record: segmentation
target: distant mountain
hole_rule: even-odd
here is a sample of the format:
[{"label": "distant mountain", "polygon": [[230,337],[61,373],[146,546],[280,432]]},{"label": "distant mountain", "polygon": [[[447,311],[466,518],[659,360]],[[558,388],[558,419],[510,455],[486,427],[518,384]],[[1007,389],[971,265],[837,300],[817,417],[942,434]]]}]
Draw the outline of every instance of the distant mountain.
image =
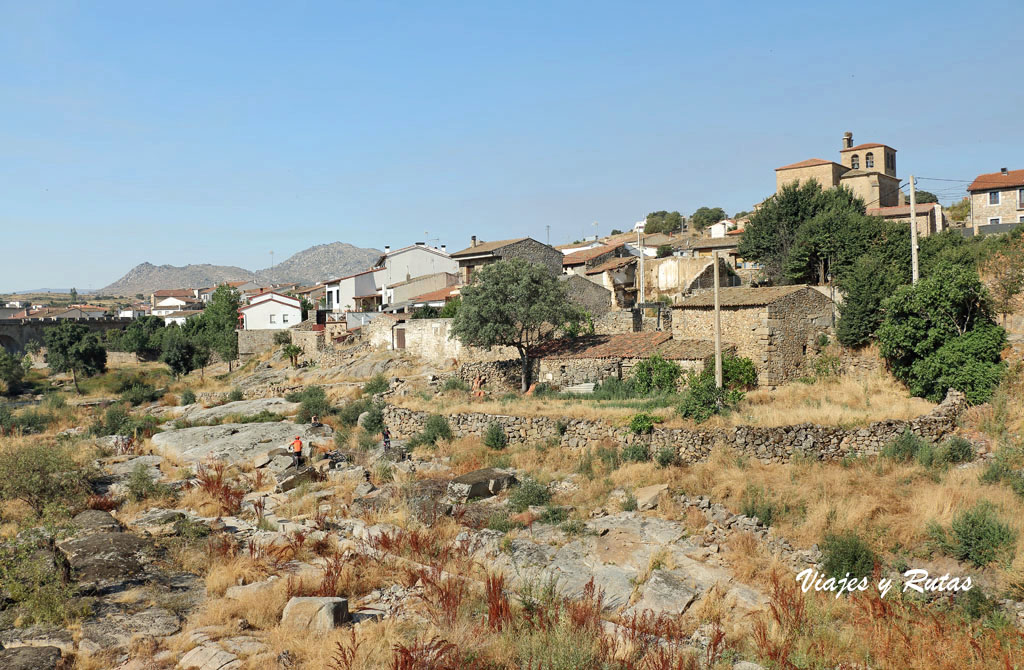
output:
[{"label": "distant mountain", "polygon": [[147,262],[137,265],[121,278],[95,292],[106,295],[134,295],[139,293],[147,295],[158,289],[205,287],[228,281],[251,279],[261,283],[278,283],[297,282],[308,285],[333,277],[342,276],[369,268],[382,252],[375,249],[360,248],[343,242],[335,242],[328,244],[318,245],[299,252],[273,267],[254,272],[240,267],[203,264],[191,264],[184,266],[161,265],[157,266]]}]

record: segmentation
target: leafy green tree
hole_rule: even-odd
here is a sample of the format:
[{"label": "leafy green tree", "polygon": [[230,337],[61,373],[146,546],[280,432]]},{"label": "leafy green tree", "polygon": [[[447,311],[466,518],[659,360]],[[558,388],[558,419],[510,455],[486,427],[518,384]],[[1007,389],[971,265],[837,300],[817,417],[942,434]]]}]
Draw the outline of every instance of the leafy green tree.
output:
[{"label": "leafy green tree", "polygon": [[1014,301],[1016,297],[1024,288],[1024,246],[1018,243],[1007,245],[1004,250],[993,254],[984,260],[983,269],[989,280],[995,308],[1002,317],[1003,325],[1006,321],[1006,317],[1014,310]]},{"label": "leafy green tree", "polygon": [[89,473],[74,461],[68,449],[39,441],[7,448],[0,462],[0,501],[20,500],[27,504],[37,515],[41,515],[48,506],[56,504],[74,509],[89,491]]},{"label": "leafy green tree", "polygon": [[78,294],[76,288],[71,288],[70,292],[69,301],[72,304],[76,304],[78,301]]},{"label": "leafy green tree", "polygon": [[512,258],[485,266],[475,273],[473,282],[461,290],[462,304],[452,323],[452,332],[463,344],[489,349],[495,346],[514,347],[519,353],[521,361],[521,388],[524,393],[528,389],[530,356],[530,349],[540,343],[553,338],[557,331],[570,322],[579,322],[583,317],[582,310],[569,301],[561,282],[544,267],[519,258]]},{"label": "leafy green tree", "polygon": [[78,374],[88,377],[105,372],[107,353],[101,344],[98,335],[89,331],[87,326],[65,320],[56,327],[46,330],[44,337],[47,350],[46,361],[51,371],[59,373],[71,371],[76,392],[80,392],[78,384]]},{"label": "leafy green tree", "polygon": [[886,316],[876,332],[880,349],[894,375],[906,384],[912,394],[938,402],[950,387],[964,392],[973,404],[986,401],[1006,370],[1000,355],[1006,340],[1005,332],[991,318],[988,293],[974,269],[950,264],[941,264],[915,285],[902,287],[882,304]]},{"label": "leafy green tree", "polygon": [[817,213],[809,220],[799,226],[793,246],[783,266],[786,279],[795,283],[825,284],[830,276],[837,277],[843,275],[853,265],[854,261],[870,248],[886,224],[882,220],[864,215],[862,202],[846,188],[822,191],[816,198]]},{"label": "leafy green tree", "polygon": [[427,319],[438,318],[440,314],[440,310],[437,308],[429,305],[416,310],[411,317],[413,319]]},{"label": "leafy green tree", "polygon": [[883,320],[881,304],[885,298],[891,295],[903,282],[902,274],[883,258],[879,255],[867,254],[857,260],[849,274],[842,283],[842,287],[845,292],[845,299],[839,307],[840,317],[836,325],[836,338],[846,347],[859,347],[867,344]]},{"label": "leafy green tree", "polygon": [[24,376],[25,370],[21,362],[17,357],[0,347],[0,382],[6,385],[8,392],[17,388]]},{"label": "leafy green tree", "polygon": [[690,220],[695,229],[702,230],[727,218],[726,212],[720,207],[711,208],[704,206],[695,211]]},{"label": "leafy green tree", "polygon": [[733,217],[733,218],[737,220],[748,216],[752,213],[751,212],[746,210],[742,210],[737,212],[736,212]]},{"label": "leafy green tree", "polygon": [[195,368],[195,348],[192,340],[183,333],[181,328],[176,326],[170,326],[163,335],[163,348],[159,359],[165,363],[176,378],[189,373]]},{"label": "leafy green tree", "polygon": [[238,346],[236,330],[238,326],[238,311],[240,304],[240,298],[238,292],[233,288],[227,285],[221,285],[216,288],[202,314],[196,319],[197,325],[205,334],[207,342],[212,350],[218,353],[223,360],[228,362],[230,373],[234,361],[238,354]]},{"label": "leafy green tree", "polygon": [[213,353],[205,341],[193,341],[192,362],[192,369],[201,369],[201,379],[205,380],[205,369],[210,363],[212,359]]},{"label": "leafy green tree", "polygon": [[917,204],[938,203],[939,201],[937,196],[930,192],[922,190],[916,190],[915,199]]},{"label": "leafy green tree", "polygon": [[655,212],[649,213],[645,220],[645,226],[644,230],[645,234],[666,233],[680,232],[684,224],[684,219],[681,214],[677,211],[670,212],[662,210]]},{"label": "leafy green tree", "polygon": [[682,373],[682,369],[677,363],[665,359],[656,354],[637,363],[632,373],[633,385],[637,392],[644,395],[655,393],[674,393],[677,389],[678,380]]},{"label": "leafy green tree", "polygon": [[441,318],[454,318],[458,312],[461,305],[461,298],[455,297],[447,301],[440,311],[439,316]]},{"label": "leafy green tree", "polygon": [[145,316],[135,320],[126,327],[121,338],[121,345],[125,351],[134,353],[137,359],[152,359],[159,355],[161,348],[157,333],[165,327],[164,320],[157,316]]},{"label": "leafy green tree", "polygon": [[967,221],[970,217],[971,207],[969,198],[965,197],[959,201],[950,205],[944,209],[946,213],[952,221],[959,222]]},{"label": "leafy green tree", "polygon": [[302,321],[307,321],[309,312],[315,310],[314,304],[306,297],[300,298],[301,317]]},{"label": "leafy green tree", "polygon": [[673,247],[669,244],[658,245],[656,253],[657,258],[663,258],[671,256],[673,252]]},{"label": "leafy green tree", "polygon": [[302,348],[290,342],[283,346],[281,351],[284,356],[288,357],[292,366],[297,368],[298,362],[298,358],[303,352]]}]

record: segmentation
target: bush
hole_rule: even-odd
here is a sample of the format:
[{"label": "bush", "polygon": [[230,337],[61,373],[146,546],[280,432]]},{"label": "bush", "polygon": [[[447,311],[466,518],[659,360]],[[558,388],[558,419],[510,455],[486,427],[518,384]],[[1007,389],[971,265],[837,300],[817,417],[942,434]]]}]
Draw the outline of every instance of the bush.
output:
[{"label": "bush", "polygon": [[523,479],[519,486],[515,487],[509,494],[509,505],[516,512],[521,512],[532,506],[542,506],[548,504],[551,499],[551,493],[545,486],[532,477],[528,477]]},{"label": "bush", "polygon": [[243,400],[244,398],[243,392],[239,388],[235,388],[228,394],[227,401],[230,402],[235,402]]},{"label": "bush", "polygon": [[858,579],[870,576],[878,559],[875,553],[871,548],[860,536],[853,532],[848,532],[839,534],[828,533],[821,545],[823,559],[822,564],[822,572],[828,576],[838,579],[845,578],[848,572],[851,577]]},{"label": "bush", "polygon": [[334,430],[333,440],[335,448],[339,449],[343,449],[347,448],[352,433],[348,427],[339,427]]},{"label": "bush", "polygon": [[54,415],[35,409],[31,409],[15,414],[6,403],[0,405],[0,434],[11,434],[16,433],[25,434],[42,433],[56,420]]},{"label": "bush", "polygon": [[723,378],[723,386],[728,389],[735,389],[748,390],[757,386],[757,373],[752,361],[748,358],[725,355],[722,360]]},{"label": "bush", "polygon": [[929,534],[942,551],[960,560],[968,560],[978,567],[983,567],[998,559],[1010,560],[1013,556],[1017,533],[1008,525],[999,519],[994,506],[989,501],[979,501],[974,507],[957,513],[953,519],[949,533],[935,522],[929,526]]},{"label": "bush", "polygon": [[464,381],[457,377],[448,377],[442,385],[441,390],[445,392],[454,391],[469,391],[470,389],[469,385]]},{"label": "bush", "polygon": [[364,384],[362,388],[364,394],[369,395],[376,395],[384,392],[389,389],[389,384],[386,378],[381,374],[377,374]]},{"label": "bush", "polygon": [[425,423],[423,430],[412,438],[409,443],[409,447],[428,445],[432,446],[436,444],[439,439],[451,440],[454,436],[447,419],[443,416],[434,414],[428,417]]},{"label": "bush", "polygon": [[514,529],[523,527],[522,523],[510,520],[507,513],[497,512],[488,517],[486,527],[491,530],[506,533]]},{"label": "bush", "polygon": [[491,422],[487,428],[483,439],[483,443],[490,448],[498,450],[504,449],[508,443],[508,438],[501,425],[496,422]]},{"label": "bush", "polygon": [[608,470],[614,470],[618,468],[621,463],[618,449],[613,446],[611,447],[598,447],[596,451],[596,455],[602,462]]},{"label": "bush", "polygon": [[249,415],[230,415],[225,418],[224,423],[260,423],[279,422],[285,419],[282,415],[264,409],[257,413]]},{"label": "bush", "polygon": [[66,448],[40,442],[6,448],[0,461],[0,501],[20,500],[28,504],[37,515],[41,515],[48,505],[58,505],[73,510],[81,506],[90,491],[88,471],[74,461]]},{"label": "bush", "polygon": [[657,354],[639,362],[634,368],[632,376],[634,387],[637,393],[644,395],[655,393],[674,393],[677,389],[677,384],[682,371],[678,363],[666,360]]},{"label": "bush", "polygon": [[741,391],[728,391],[716,387],[713,374],[692,375],[677,407],[677,411],[682,417],[692,419],[698,423],[705,421],[714,415],[727,411],[731,405],[738,403],[743,396]]},{"label": "bush", "polygon": [[190,389],[186,388],[182,393],[179,400],[179,405],[188,405],[195,404],[197,400],[195,393]]},{"label": "bush", "polygon": [[366,409],[366,415],[363,420],[362,424],[362,428],[371,434],[375,435],[382,432],[385,426],[384,421],[383,409],[379,404],[373,403],[367,411]]},{"label": "bush", "polygon": [[625,400],[635,398],[638,393],[636,389],[632,378],[624,381],[616,377],[608,377],[595,386],[593,393],[589,397],[593,400]]},{"label": "bush", "polygon": [[121,393],[120,397],[121,401],[126,402],[134,406],[156,401],[162,396],[155,387],[147,383],[135,383]]},{"label": "bush", "polygon": [[145,464],[139,462],[129,475],[127,484],[128,496],[129,499],[136,502],[149,498],[153,498],[165,496],[170,492],[168,487],[162,485],[156,482],[150,474],[149,469]]},{"label": "bush", "polygon": [[80,605],[77,612],[70,606],[76,602],[76,588],[65,581],[63,573],[54,557],[54,549],[47,540],[20,537],[16,540],[0,544],[0,583],[4,584],[5,596],[15,605],[24,624],[40,623],[65,624],[77,614],[87,614]]},{"label": "bush", "polygon": [[763,525],[768,526],[772,524],[773,520],[777,520],[777,514],[778,510],[777,506],[768,499],[763,488],[753,485],[748,485],[744,493],[741,503],[741,513],[749,517],[756,517]]},{"label": "bush", "polygon": [[650,453],[648,445],[643,443],[635,442],[628,445],[622,449],[621,454],[622,460],[628,462],[646,462],[650,460]]},{"label": "bush", "polygon": [[557,525],[565,522],[568,518],[569,512],[565,507],[555,506],[548,504],[542,513],[539,520],[544,524]]},{"label": "bush", "polygon": [[637,500],[635,496],[632,492],[628,492],[621,505],[621,509],[628,512],[632,511],[636,511],[638,505]]},{"label": "bush", "polygon": [[327,398],[326,393],[323,387],[317,385],[313,385],[306,388],[298,394],[300,406],[295,418],[295,423],[310,423],[312,416],[324,417],[330,415],[334,411]]},{"label": "bush", "polygon": [[368,398],[363,398],[351,402],[342,407],[337,413],[339,419],[344,426],[353,427],[357,425],[359,416],[363,413],[369,411],[373,405],[372,400]]},{"label": "bush", "polygon": [[943,459],[944,462],[955,464],[969,462],[973,460],[975,455],[974,448],[971,442],[960,436],[953,436],[945,441],[942,445]]},{"label": "bush", "polygon": [[139,437],[151,437],[157,430],[158,422],[156,417],[149,415],[142,417],[134,417],[124,406],[116,405],[109,408],[102,417],[98,417],[90,427],[89,433],[94,436],[102,436],[119,435]]},{"label": "bush", "polygon": [[678,455],[676,451],[673,447],[667,446],[658,450],[655,454],[654,459],[658,466],[664,468],[676,463],[678,459]]},{"label": "bush", "polygon": [[919,458],[919,453],[923,451],[926,461],[930,452],[931,444],[926,440],[906,429],[898,437],[886,444],[881,453],[883,457],[899,462],[906,463]]},{"label": "bush", "polygon": [[275,333],[273,337],[273,343],[277,346],[282,346],[287,345],[292,343],[291,333],[287,331],[282,330]]},{"label": "bush", "polygon": [[651,433],[655,424],[661,422],[662,418],[645,413],[637,413],[630,420],[629,428],[634,434],[638,435]]}]

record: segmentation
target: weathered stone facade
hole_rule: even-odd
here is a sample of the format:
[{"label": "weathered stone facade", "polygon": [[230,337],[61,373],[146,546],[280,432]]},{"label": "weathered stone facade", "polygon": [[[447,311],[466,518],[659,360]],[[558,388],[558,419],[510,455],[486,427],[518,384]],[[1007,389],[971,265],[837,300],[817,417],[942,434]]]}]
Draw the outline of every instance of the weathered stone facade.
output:
[{"label": "weathered stone facade", "polygon": [[467,347],[458,339],[450,335],[452,318],[420,319],[402,319],[388,316],[376,319],[364,328],[366,339],[375,349],[404,350],[434,364],[442,364],[448,361],[501,360],[519,356],[515,350],[507,347],[496,347],[490,350],[474,347]]},{"label": "weathered stone facade", "polygon": [[531,238],[523,238],[494,242],[477,242],[474,235],[474,245],[451,255],[458,262],[461,284],[471,283],[474,273],[482,267],[500,260],[519,258],[544,266],[554,275],[561,275],[564,256],[560,251]]},{"label": "weathered stone facade", "polygon": [[606,288],[579,275],[573,274],[566,274],[559,277],[563,287],[570,301],[582,307],[593,317],[603,315],[612,309],[612,293]]},{"label": "weathered stone facade", "polygon": [[[760,386],[776,386],[799,376],[807,355],[820,335],[830,332],[832,320],[832,303],[826,296],[806,286],[720,289],[722,342],[735,345],[738,356],[750,358],[758,371]],[[713,299],[709,290],[688,299],[673,307],[672,333],[674,337],[681,339],[711,339],[714,335],[714,316]]]},{"label": "weathered stone facade", "polygon": [[274,348],[273,339],[274,335],[281,331],[273,330],[237,330],[239,359],[244,361],[251,357],[270,350]]},{"label": "weathered stone facade", "polygon": [[[650,435],[636,436],[626,428],[616,427],[601,421],[566,418],[561,420],[549,417],[526,417],[469,413],[448,415],[447,419],[456,437],[474,436],[482,437],[491,423],[501,425],[511,443],[526,443],[545,440],[556,440],[560,446],[577,449],[613,444],[648,443],[653,450],[668,447],[676,448],[683,463],[694,463],[706,460],[714,446],[725,446],[764,462],[786,463],[795,457],[826,461],[878,454],[885,445],[906,430],[932,441],[942,440],[956,429],[958,419],[968,405],[966,397],[958,391],[950,390],[945,400],[930,412],[910,421],[894,420],[875,422],[861,428],[845,428],[809,424],[775,427],[740,426],[726,429],[654,429]],[[396,439],[410,438],[422,430],[430,413],[389,405],[384,407],[384,419]]]}]

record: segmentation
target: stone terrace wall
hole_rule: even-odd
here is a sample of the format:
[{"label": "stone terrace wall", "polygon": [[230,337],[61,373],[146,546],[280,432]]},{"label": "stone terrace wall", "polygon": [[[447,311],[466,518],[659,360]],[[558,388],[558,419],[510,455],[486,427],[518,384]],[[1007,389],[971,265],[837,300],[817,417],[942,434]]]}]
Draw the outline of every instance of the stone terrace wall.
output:
[{"label": "stone terrace wall", "polygon": [[[862,428],[848,429],[810,424],[776,427],[739,426],[734,428],[700,430],[656,428],[651,435],[636,436],[624,428],[612,426],[606,422],[566,418],[563,422],[549,417],[526,417],[469,413],[449,415],[448,419],[455,436],[483,436],[489,424],[495,422],[503,427],[510,441],[516,443],[555,439],[566,448],[588,448],[610,443],[630,444],[636,442],[649,443],[653,451],[667,446],[677,449],[683,462],[694,463],[706,460],[714,446],[720,444],[765,462],[789,462],[794,456],[819,460],[838,460],[848,456],[877,455],[884,445],[907,429],[925,438],[936,441],[950,434],[956,427],[958,418],[968,405],[963,393],[951,390],[944,401],[927,414],[910,421],[892,420],[872,423]],[[384,419],[396,439],[408,438],[421,430],[430,413],[389,405],[384,408]]]}]

